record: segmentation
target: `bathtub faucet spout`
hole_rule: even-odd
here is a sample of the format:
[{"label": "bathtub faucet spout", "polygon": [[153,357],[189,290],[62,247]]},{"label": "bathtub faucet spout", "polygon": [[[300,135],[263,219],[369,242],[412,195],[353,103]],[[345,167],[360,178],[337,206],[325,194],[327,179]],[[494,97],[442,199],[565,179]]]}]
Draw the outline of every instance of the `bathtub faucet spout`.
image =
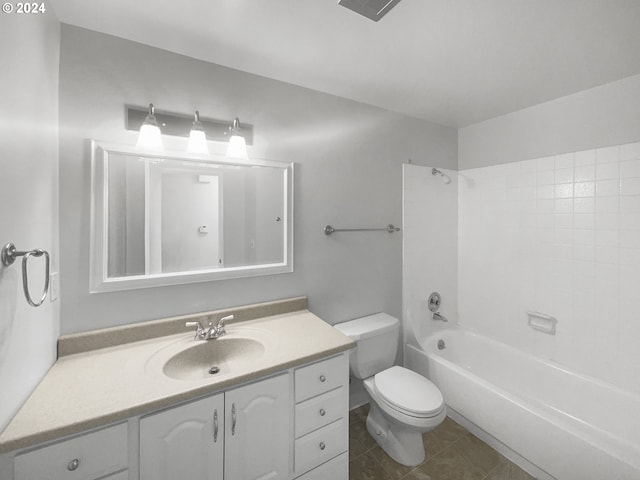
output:
[{"label": "bathtub faucet spout", "polygon": [[444,316],[439,313],[440,312],[434,312],[433,315],[433,320],[437,321],[448,322],[448,319]]}]

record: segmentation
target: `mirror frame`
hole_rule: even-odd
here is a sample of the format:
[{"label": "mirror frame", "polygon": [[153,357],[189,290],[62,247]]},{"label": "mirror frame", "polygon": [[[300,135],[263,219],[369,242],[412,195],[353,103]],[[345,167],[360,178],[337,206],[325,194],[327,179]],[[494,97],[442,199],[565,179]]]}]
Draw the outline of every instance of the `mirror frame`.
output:
[{"label": "mirror frame", "polygon": [[[293,184],[294,163],[257,159],[244,160],[229,159],[222,155],[205,155],[174,151],[149,152],[127,145],[91,140],[91,194],[90,219],[90,293],[97,293],[205,282],[293,272]],[[140,157],[154,159],[187,160],[197,162],[213,162],[224,165],[247,166],[261,166],[281,168],[284,173],[285,216],[283,220],[284,236],[283,255],[284,262],[258,265],[252,265],[190,271],[126,276],[120,277],[108,277],[108,250],[107,246],[108,230],[108,189],[106,183],[108,176],[108,161],[110,153],[133,155]]]}]

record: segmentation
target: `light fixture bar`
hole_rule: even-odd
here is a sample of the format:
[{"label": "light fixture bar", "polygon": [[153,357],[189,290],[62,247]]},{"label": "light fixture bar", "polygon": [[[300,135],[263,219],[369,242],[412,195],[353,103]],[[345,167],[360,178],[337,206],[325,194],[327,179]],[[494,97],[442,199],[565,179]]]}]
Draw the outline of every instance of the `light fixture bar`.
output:
[{"label": "light fixture bar", "polygon": [[[188,115],[170,112],[160,111],[155,109],[155,117],[163,135],[169,135],[183,137],[189,137],[190,132],[193,125],[194,118],[193,114]],[[230,127],[232,120],[223,120],[198,117],[206,134],[207,140],[220,141],[227,142],[231,135]],[[126,112],[125,117],[125,129],[133,131],[139,131],[148,113],[148,107],[125,105]],[[246,145],[253,145],[253,126],[249,124],[240,123],[241,134],[245,139]]]}]

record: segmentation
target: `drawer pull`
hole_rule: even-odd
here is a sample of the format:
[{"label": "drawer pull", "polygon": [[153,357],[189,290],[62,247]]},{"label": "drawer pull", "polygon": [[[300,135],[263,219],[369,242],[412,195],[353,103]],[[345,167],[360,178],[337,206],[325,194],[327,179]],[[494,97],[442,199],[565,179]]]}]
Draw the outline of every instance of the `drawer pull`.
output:
[{"label": "drawer pull", "polygon": [[235,403],[233,403],[232,406],[232,436],[236,435],[235,434],[236,426],[236,410]]},{"label": "drawer pull", "polygon": [[69,471],[74,471],[79,467],[80,463],[79,459],[73,459],[73,460],[69,462],[67,467]]},{"label": "drawer pull", "polygon": [[325,375],[320,375],[319,380],[324,383],[326,380],[326,379]]},{"label": "drawer pull", "polygon": [[325,443],[324,442],[320,442],[319,446],[320,450],[324,450],[326,447]]},{"label": "drawer pull", "polygon": [[215,409],[214,412],[214,433],[213,437],[214,439],[214,443],[217,443],[218,432],[219,428],[218,421],[218,416],[217,409]]},{"label": "drawer pull", "polygon": [[326,412],[325,410],[321,408],[319,411],[320,416],[325,416]]}]

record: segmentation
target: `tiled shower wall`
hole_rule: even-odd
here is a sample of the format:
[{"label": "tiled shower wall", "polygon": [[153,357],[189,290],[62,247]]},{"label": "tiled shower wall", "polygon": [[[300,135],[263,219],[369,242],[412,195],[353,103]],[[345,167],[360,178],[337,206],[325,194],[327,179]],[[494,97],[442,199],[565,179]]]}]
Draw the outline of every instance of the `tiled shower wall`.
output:
[{"label": "tiled shower wall", "polygon": [[[461,325],[588,375],[640,392],[640,171],[640,142],[462,171],[459,176],[458,295],[459,320]],[[558,319],[556,335],[536,331],[527,325],[527,311],[531,310],[552,315]]]}]

